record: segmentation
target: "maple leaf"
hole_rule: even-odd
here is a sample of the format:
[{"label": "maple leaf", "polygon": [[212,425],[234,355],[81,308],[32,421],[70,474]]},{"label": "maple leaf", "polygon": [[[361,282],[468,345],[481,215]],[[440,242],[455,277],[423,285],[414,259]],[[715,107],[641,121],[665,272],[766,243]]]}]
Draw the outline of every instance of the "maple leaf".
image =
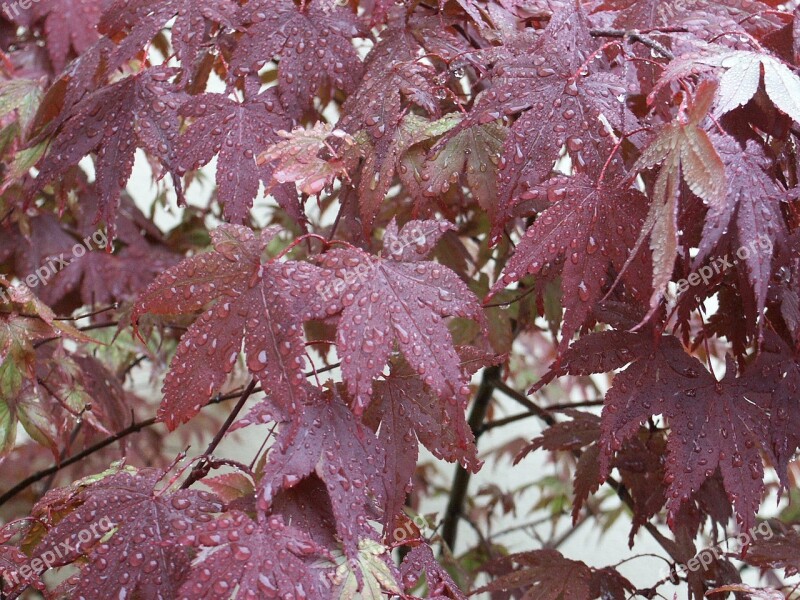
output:
[{"label": "maple leaf", "polygon": [[735,364],[729,359],[724,379],[718,382],[697,359],[685,353],[676,338],[668,337],[663,340],[656,353],[640,358],[615,377],[612,387],[607,394],[603,411],[600,466],[604,478],[610,472],[613,453],[621,447],[621,442],[634,435],[642,422],[655,415],[662,415],[668,420],[671,430],[668,438],[666,471],[668,516],[672,525],[681,506],[719,468],[722,474],[724,485],[743,529],[750,527],[761,500],[764,470],[759,446],[770,456],[772,451],[765,442],[768,438],[768,417],[764,408],[769,406],[769,397],[749,386],[746,379],[737,379]]},{"label": "maple leaf", "polygon": [[158,599],[175,598],[181,583],[189,572],[190,559],[178,541],[189,530],[211,519],[211,514],[221,511],[222,505],[210,493],[191,490],[170,491],[155,488],[165,475],[162,470],[145,469],[133,473],[125,471],[103,477],[80,490],[74,498],[82,504],[51,529],[37,547],[37,555],[59,549],[54,565],[59,566],[70,563],[85,555],[89,562],[82,567],[78,583],[72,593],[77,597],[102,598],[137,596]]},{"label": "maple leaf", "polygon": [[497,196],[496,181],[502,148],[506,139],[507,129],[497,123],[489,123],[470,127],[450,138],[445,145],[439,148],[424,163],[420,175],[425,193],[434,196],[446,193],[451,187],[464,179],[479,206],[489,213],[490,218],[494,218],[495,202]]},{"label": "maple leaf", "polygon": [[[38,576],[28,565],[31,559],[19,549],[13,546],[4,545],[0,547],[0,577],[2,577],[4,594],[11,600],[18,598],[30,585],[42,593],[46,588]],[[27,567],[24,576],[20,571],[22,567]]]},{"label": "maple leaf", "polygon": [[[160,273],[177,262],[178,257],[163,246],[163,237],[157,228],[152,227],[128,195],[122,194],[116,226],[117,248],[112,252],[107,251],[108,239],[104,232],[98,230],[94,220],[97,209],[97,197],[93,185],[82,190],[81,203],[72,208],[76,224],[61,223],[54,215],[45,213],[30,220],[26,236],[15,227],[0,244],[0,258],[14,254],[16,271],[23,280],[28,274],[43,273],[43,278],[38,278],[33,289],[48,306],[57,306],[75,291],[79,297],[78,302],[86,306],[105,306],[117,301],[128,301],[141,291]],[[84,254],[79,257],[74,254],[74,249],[82,245]]]},{"label": "maple leaf", "polygon": [[795,121],[800,123],[800,78],[783,62],[767,53],[735,50],[723,46],[709,45],[699,51],[682,55],[673,60],[664,71],[661,78],[648,96],[650,103],[662,87],[675,80],[710,71],[721,70],[714,112],[718,117],[749,102],[756,93],[763,78],[764,89],[775,106]]},{"label": "maple leaf", "polygon": [[[26,232],[21,231],[18,226],[12,227],[5,231],[0,243],[0,260],[12,262],[15,273],[23,280],[30,274],[35,274],[37,269],[43,266],[47,266],[51,257],[59,256],[63,254],[70,253],[75,243],[75,238],[65,231],[58,219],[53,214],[42,214],[31,218],[28,223]],[[33,289],[41,293],[38,282]]]},{"label": "maple leaf", "polygon": [[240,8],[236,18],[244,25],[244,34],[238,40],[231,62],[234,74],[238,76],[257,73],[266,62],[278,57],[278,90],[283,104],[299,114],[311,107],[313,98],[324,85],[349,93],[356,89],[362,70],[362,65],[351,39],[363,35],[361,26],[350,8],[337,4],[326,11],[316,0],[299,6],[291,0],[254,0]]},{"label": "maple leaf", "polygon": [[11,311],[0,314],[0,461],[13,449],[16,442],[17,424],[21,423],[31,438],[51,448],[57,456],[55,424],[58,419],[44,409],[44,401],[28,387],[37,380],[38,359],[34,343],[66,337],[81,342],[94,341],[68,323],[57,320],[52,310],[35,297],[28,288],[7,286],[7,282],[0,277],[0,303],[10,305]]},{"label": "maple leaf", "polygon": [[553,190],[558,201],[541,213],[517,246],[514,254],[506,266],[502,277],[492,289],[493,294],[528,275],[550,278],[561,275],[562,301],[565,312],[562,324],[561,350],[566,350],[575,332],[588,320],[594,305],[603,297],[606,285],[612,282],[613,274],[621,273],[629,261],[645,218],[646,200],[641,193],[633,189],[625,189],[623,182],[618,179],[595,185],[584,176],[580,175],[555,182]]},{"label": "maple leaf", "polygon": [[594,46],[582,10],[570,4],[560,8],[531,48],[526,47],[523,53],[510,46],[503,51],[492,75],[492,87],[477,97],[475,105],[459,126],[447,134],[439,144],[439,148],[467,127],[495,121],[505,115],[521,114],[511,127],[504,144],[497,187],[497,214],[492,235],[497,239],[515,204],[527,198],[531,189],[542,183],[549,175],[564,146],[572,158],[574,172],[599,172],[611,152],[610,133],[600,119],[601,114],[614,125],[619,107],[615,100],[625,87],[611,76],[581,76],[582,64]]},{"label": "maple leaf", "polygon": [[701,37],[706,37],[709,30],[716,29],[734,31],[749,31],[756,35],[773,29],[780,23],[770,15],[772,11],[771,3],[754,0],[614,0],[606,0],[604,6],[619,11],[614,26],[627,30],[652,30],[667,26],[671,27],[680,26]]},{"label": "maple leaf", "polygon": [[[203,94],[192,98],[181,107],[180,112],[183,116],[192,118],[192,125],[181,135],[178,145],[180,159],[179,164],[182,169],[198,169],[218,154],[216,177],[219,198],[223,206],[225,218],[234,223],[247,222],[253,199],[257,196],[260,182],[270,185],[274,171],[267,165],[260,167],[256,162],[256,155],[280,139],[278,132],[291,124],[273,90],[269,89],[240,103],[223,94]],[[302,214],[294,190],[280,188],[274,191],[276,199],[295,219],[300,220]]]},{"label": "maple leaf", "polygon": [[342,312],[337,331],[337,347],[342,363],[342,374],[359,412],[370,403],[373,379],[382,372],[396,343],[411,366],[437,395],[454,399],[469,392],[451,336],[442,318],[455,316],[473,319],[485,327],[485,320],[478,300],[454,272],[434,262],[422,260],[444,234],[455,226],[445,221],[410,221],[399,232],[393,220],[385,229],[382,256],[375,257],[355,248],[334,248],[319,259],[325,271],[315,288],[316,295],[306,313],[309,318],[321,318]]},{"label": "maple leaf", "polygon": [[516,565],[512,573],[499,577],[490,583],[478,589],[475,593],[512,590],[523,588],[522,600],[589,600],[592,572],[585,563],[566,559],[557,550],[540,550],[509,555],[499,560],[510,565]]},{"label": "maple leaf", "polygon": [[289,597],[304,598],[323,597],[322,579],[308,566],[312,559],[326,556],[325,552],[304,532],[286,523],[280,515],[264,516],[258,524],[244,513],[232,511],[203,525],[181,540],[201,551],[188,577],[183,584],[177,597],[183,600],[229,598],[252,598],[257,593],[264,597]]},{"label": "maple leaf", "polygon": [[577,523],[583,505],[590,494],[596,492],[600,484],[598,460],[599,450],[597,443],[600,435],[600,418],[594,415],[572,409],[565,412],[572,420],[553,424],[540,435],[520,450],[514,459],[515,466],[530,453],[541,448],[550,451],[570,451],[578,457],[573,484],[574,497],[572,514],[573,523]]},{"label": "maple leaf", "polygon": [[[634,515],[629,536],[629,547],[634,543],[636,532],[662,510],[667,499],[666,493],[668,485],[664,482],[665,474],[666,435],[662,433],[654,433],[641,428],[638,435],[628,440],[617,453],[614,465],[620,475],[620,481],[628,491],[634,508]],[[728,509],[721,522],[726,523],[731,515],[730,506],[723,491],[721,495],[722,505]],[[599,451],[595,461],[596,467],[594,485],[599,480]],[[718,479],[716,474],[713,478],[706,481],[701,488],[717,483]],[[692,504],[686,503],[684,507],[690,508]],[[700,494],[694,496],[695,500]]]},{"label": "maple leaf", "polygon": [[[460,462],[464,468],[474,473],[480,469],[482,462],[478,459],[473,434],[465,418],[465,401],[458,403],[443,401],[430,392],[417,374],[407,362],[399,362],[392,364],[391,373],[375,384],[376,393],[365,416],[368,423],[378,431],[378,440],[386,450],[387,465],[394,478],[394,486],[387,486],[387,500],[384,521],[389,528],[405,504],[406,488],[416,466],[420,441],[435,457],[452,462]],[[470,376],[490,361],[472,359],[462,348],[462,366],[466,376]]]},{"label": "maple leaf", "polygon": [[[285,140],[273,145],[258,157],[258,163],[277,162],[273,176],[279,183],[296,182],[301,192],[312,196],[320,194],[324,188],[331,185],[337,177],[349,179],[348,170],[353,167],[358,160],[358,153],[355,140],[347,133],[330,125],[316,123],[313,128],[307,129],[299,127],[289,132],[281,131],[277,134]],[[327,141],[330,136],[340,141],[338,149],[334,149]],[[321,151],[328,151],[332,157],[327,159],[319,157]]]},{"label": "maple leaf", "polygon": [[419,122],[412,118],[406,121],[405,114],[415,105],[432,117],[439,117],[439,102],[435,95],[435,70],[419,61],[424,50],[408,27],[404,15],[390,20],[389,26],[367,59],[363,78],[357,88],[343,103],[338,127],[354,136],[364,130],[372,143],[361,169],[361,177],[358,187],[358,207],[364,231],[370,232],[380,206],[392,184],[397,159],[405,145],[406,134],[401,128],[405,123],[411,127]]},{"label": "maple leaf", "polygon": [[[317,544],[329,550],[337,547],[338,543],[336,539],[336,520],[325,483],[314,472],[298,484],[278,492],[271,504],[273,514],[280,514],[284,520],[308,534]],[[253,494],[254,503],[257,495]]]},{"label": "maple leaf", "polygon": [[26,135],[32,120],[41,101],[42,93],[40,82],[32,79],[18,79],[0,82],[0,119],[4,119],[9,113],[17,112],[21,134]]},{"label": "maple leaf", "polygon": [[[770,164],[761,146],[753,140],[749,140],[743,149],[735,139],[728,136],[715,136],[713,140],[725,166],[728,184],[728,192],[723,202],[712,204],[706,216],[702,239],[694,263],[695,268],[704,261],[715,247],[727,240],[727,249],[731,254],[738,253],[736,257],[730,256],[735,266],[744,262],[755,299],[756,315],[761,315],[766,301],[771,271],[772,258],[776,246],[783,242],[788,233],[781,212],[780,203],[786,192],[768,171]],[[720,256],[726,253],[717,251]]]},{"label": "maple leaf", "polygon": [[640,171],[663,163],[654,184],[650,210],[636,246],[636,250],[649,233],[653,262],[653,293],[650,300],[651,314],[657,308],[667,284],[671,280],[678,244],[678,231],[677,222],[679,189],[681,176],[693,193],[713,207],[723,203],[727,189],[725,166],[706,132],[699,125],[708,112],[716,86],[713,82],[702,81],[686,114],[665,125],[654,140],[642,153],[634,165],[634,171]]},{"label": "maple leaf", "polygon": [[797,409],[797,392],[800,387],[800,358],[795,351],[774,333],[767,332],[760,354],[744,374],[752,388],[770,394],[771,400],[769,431],[769,441],[776,460],[774,466],[783,486],[789,486],[788,466],[800,444],[800,421]]},{"label": "maple leaf", "polygon": [[30,585],[41,592],[46,589],[44,583],[40,580],[39,575],[34,569],[28,568],[22,573],[21,568],[28,565],[31,560],[19,547],[8,543],[15,537],[26,532],[25,525],[21,528],[13,523],[9,523],[0,530],[0,575],[2,579],[3,593],[11,600],[19,597]]},{"label": "maple leaf", "polygon": [[357,420],[335,391],[309,388],[308,401],[292,420],[267,406],[253,408],[256,414],[246,417],[251,422],[265,421],[270,418],[279,420],[282,424],[281,430],[267,457],[258,491],[258,507],[263,510],[269,510],[278,492],[297,485],[314,472],[325,484],[336,521],[336,529],[348,556],[353,560],[357,560],[359,540],[375,537],[375,531],[366,523],[376,505],[382,507],[385,503],[387,479],[385,452],[373,433]]},{"label": "maple leaf", "polygon": [[756,600],[785,600],[785,595],[780,591],[773,588],[755,588],[749,585],[739,583],[716,587],[708,591],[708,595],[724,592],[731,592],[746,593],[749,598]]},{"label": "maple leaf", "polygon": [[303,285],[309,289],[317,268],[307,263],[262,261],[267,246],[278,232],[277,228],[266,229],[258,236],[244,226],[222,225],[211,234],[215,250],[188,259],[163,273],[137,300],[132,316],[134,325],[143,313],[162,314],[193,314],[202,309],[207,309],[183,336],[163,387],[164,398],[159,409],[159,417],[171,429],[193,417],[221,386],[232,369],[244,343],[247,367],[280,404],[291,412],[295,404],[304,397],[305,377],[303,370],[305,349],[302,324],[297,318],[303,306],[297,298]]},{"label": "maple leaf", "polygon": [[339,600],[380,600],[386,597],[387,592],[391,596],[402,594],[402,590],[397,582],[397,570],[386,547],[371,539],[364,539],[359,542],[357,558],[354,565],[346,562],[343,556],[337,563],[337,568],[333,580],[337,587],[334,593]]},{"label": "maple leaf", "polygon": [[535,438],[518,453],[514,460],[515,464],[525,458],[529,453],[541,448],[552,451],[557,450],[578,450],[590,445],[598,439],[600,432],[600,419],[595,415],[575,410],[568,410],[565,414],[570,417],[570,421],[559,422],[549,427],[539,436]]},{"label": "maple leaf", "polygon": [[776,531],[769,530],[769,537],[756,537],[748,550],[746,560],[749,564],[763,568],[785,568],[785,577],[790,577],[800,572],[800,533],[795,529],[791,529],[784,526],[779,528],[772,524]]},{"label": "maple leaf", "polygon": [[400,569],[402,583],[407,591],[411,591],[417,584],[423,574],[424,574],[430,599],[437,598],[459,600],[467,600],[467,596],[460,590],[447,571],[437,561],[428,545],[424,544],[412,548],[404,557]]},{"label": "maple leaf", "polygon": [[119,54],[127,59],[139,52],[175,16],[175,20],[171,28],[171,41],[184,68],[192,67],[209,39],[209,24],[231,28],[235,26],[236,3],[231,0],[213,0],[201,3],[190,0],[171,0],[155,3],[144,0],[113,0],[104,13],[99,23],[100,32],[110,37],[118,38],[122,33],[126,36],[120,43]]},{"label": "maple leaf", "polygon": [[638,356],[652,348],[653,342],[651,337],[638,332],[611,330],[582,336],[570,345],[549,368],[548,372],[529,390],[528,394],[534,394],[556,378],[566,375],[585,376],[600,373],[607,373],[623,367],[634,360]]},{"label": "maple leaf", "polygon": [[[101,14],[108,0],[39,0],[31,5],[31,14],[26,18],[30,21],[25,23],[26,19],[18,15],[20,22],[26,26],[40,21],[47,41],[46,48],[55,71],[59,72],[63,70],[71,54],[80,55],[92,46],[99,38],[97,27]],[[19,11],[19,6],[14,7]]]},{"label": "maple leaf", "polygon": [[202,479],[202,483],[206,486],[231,509],[236,507],[231,506],[239,501],[242,504],[252,500],[255,490],[254,485],[250,477],[242,473],[233,472],[211,477],[206,477]]},{"label": "maple leaf", "polygon": [[104,219],[113,238],[115,215],[121,192],[131,174],[136,147],[141,147],[159,159],[170,172],[180,199],[182,195],[179,177],[174,170],[176,161],[175,146],[178,135],[178,108],[184,97],[182,93],[175,90],[169,79],[173,73],[171,69],[159,67],[145,70],[89,94],[71,107],[51,142],[47,156],[42,162],[38,176],[29,187],[30,196],[48,183],[62,176],[89,153],[96,152],[95,166],[97,173],[96,186],[99,194],[98,217]]},{"label": "maple leaf", "polygon": [[80,102],[107,82],[107,76],[123,64],[116,55],[116,47],[112,41],[102,36],[98,41],[68,65],[62,74],[52,83],[39,104],[37,112],[30,127],[31,131],[30,144],[38,144],[57,131],[70,118],[74,115],[72,111]]}]

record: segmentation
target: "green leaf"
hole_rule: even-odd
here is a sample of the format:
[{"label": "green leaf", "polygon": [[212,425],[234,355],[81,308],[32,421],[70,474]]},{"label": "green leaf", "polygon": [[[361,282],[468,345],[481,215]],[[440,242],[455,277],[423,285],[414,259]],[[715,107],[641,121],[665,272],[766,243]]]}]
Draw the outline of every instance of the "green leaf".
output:
[{"label": "green leaf", "polygon": [[508,130],[499,124],[493,122],[467,128],[450,139],[433,157],[429,157],[422,168],[422,178],[426,183],[426,188],[432,196],[446,193],[454,183],[458,182],[462,173],[466,173],[466,181],[476,200],[483,209],[489,211],[496,207],[496,177],[502,149]]},{"label": "green leaf", "polygon": [[362,585],[359,591],[358,576],[343,556],[337,562],[341,561],[336,571],[335,580],[340,586],[338,600],[380,600],[384,597],[383,591],[393,594],[402,595],[402,591],[385,561],[387,550],[384,546],[372,540],[362,539],[359,543],[358,567],[361,573]]},{"label": "green leaf", "polygon": [[[14,447],[16,439],[16,419],[8,404],[4,401],[0,401],[0,457],[4,457]],[[0,367],[0,391],[2,388],[2,367]]]},{"label": "green leaf", "polygon": [[20,396],[15,403],[16,415],[25,430],[32,439],[39,444],[49,448],[57,454],[57,441],[58,433],[56,424],[52,421],[52,416],[42,405],[33,388],[28,385],[28,392]]},{"label": "green leaf", "polygon": [[25,132],[36,113],[42,97],[42,93],[38,81],[27,79],[17,79],[9,81],[0,82],[0,118],[4,117],[14,110],[18,111],[21,128]]}]

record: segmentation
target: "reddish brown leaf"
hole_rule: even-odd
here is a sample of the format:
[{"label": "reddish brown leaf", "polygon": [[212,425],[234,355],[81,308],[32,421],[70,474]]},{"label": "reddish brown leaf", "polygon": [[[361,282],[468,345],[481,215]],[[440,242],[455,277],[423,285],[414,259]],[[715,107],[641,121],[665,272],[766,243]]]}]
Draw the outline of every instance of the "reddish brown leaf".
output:
[{"label": "reddish brown leaf", "polygon": [[298,298],[302,287],[310,291],[317,268],[305,263],[264,261],[262,257],[266,247],[277,233],[275,228],[265,230],[259,237],[243,226],[222,225],[213,233],[214,251],[190,258],[162,274],[138,299],[132,317],[134,324],[144,313],[165,314],[192,314],[207,308],[183,337],[164,384],[164,398],[158,415],[171,429],[193,417],[222,385],[240,354],[243,341],[248,368],[281,406],[291,412],[305,394],[304,356],[305,352],[302,323],[296,318],[303,305]]},{"label": "reddish brown leaf", "polygon": [[[123,597],[137,594],[150,598],[176,598],[181,581],[189,574],[189,558],[179,543],[179,538],[193,528],[211,519],[211,514],[221,510],[222,506],[210,493],[187,490],[172,492],[155,487],[165,475],[161,470],[149,469],[136,473],[122,472],[102,478],[76,494],[81,505],[49,531],[35,551],[39,554],[49,551],[57,555],[56,566],[68,564],[84,556],[89,557],[72,592],[76,597],[101,598]],[[103,538],[111,532],[110,539]]]},{"label": "reddish brown leaf", "polygon": [[698,360],[685,353],[675,338],[666,338],[656,353],[639,359],[617,376],[607,395],[603,413],[601,447],[601,471],[604,476],[610,472],[613,453],[620,449],[622,442],[635,434],[642,422],[654,415],[663,415],[668,421],[671,429],[667,446],[668,454],[665,480],[668,484],[667,510],[672,524],[680,507],[720,467],[729,499],[734,506],[742,528],[747,529],[751,526],[762,496],[764,471],[760,448],[770,453],[766,446],[768,417],[765,411],[769,399],[747,386],[746,381],[736,378],[736,366],[729,359],[724,379],[718,382]]},{"label": "reddish brown leaf", "polygon": [[408,362],[435,393],[454,402],[469,393],[451,337],[443,318],[453,316],[471,318],[484,325],[484,318],[478,301],[464,283],[450,270],[436,263],[422,260],[446,231],[454,227],[443,221],[411,221],[399,231],[393,221],[387,228],[384,236],[382,256],[375,257],[355,248],[330,250],[320,261],[326,272],[316,287],[317,295],[306,315],[320,317],[341,313],[337,334],[337,347],[341,359],[343,377],[360,410],[368,405],[372,394],[372,381],[385,367],[396,343]]}]

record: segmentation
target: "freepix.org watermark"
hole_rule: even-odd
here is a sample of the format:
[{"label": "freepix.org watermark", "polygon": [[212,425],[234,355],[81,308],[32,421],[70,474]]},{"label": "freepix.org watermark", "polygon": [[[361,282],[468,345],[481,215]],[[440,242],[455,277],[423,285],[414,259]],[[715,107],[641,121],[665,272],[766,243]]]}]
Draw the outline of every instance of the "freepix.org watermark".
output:
[{"label": "freepix.org watermark", "polygon": [[[688,574],[706,569],[725,554],[720,544],[703,550],[684,564],[676,564],[670,569],[663,572],[664,577],[679,577],[685,579]],[[770,540],[774,534],[770,525],[766,520],[747,530],[740,533],[734,538],[729,538],[735,542],[735,550],[740,551],[745,547],[759,540]]]},{"label": "freepix.org watermark", "polygon": [[[34,289],[40,285],[46,286],[49,280],[76,260],[82,258],[89,251],[106,249],[108,242],[106,231],[98,230],[73,246],[71,256],[63,255],[50,257],[48,261],[26,277],[16,287],[24,286],[30,289]],[[0,290],[0,303],[9,301],[12,292],[8,290]]]},{"label": "freepix.org watermark", "polygon": [[60,560],[88,544],[101,538],[117,526],[107,517],[104,517],[81,531],[75,536],[76,540],[75,546],[71,545],[70,540],[62,541],[51,550],[46,551],[26,564],[22,565],[15,571],[6,571],[3,575],[3,579],[13,587],[38,575],[49,569]]},{"label": "freepix.org watermark", "polygon": [[18,18],[22,11],[30,9],[33,5],[38,4],[40,0],[15,0],[11,2],[4,2],[2,5],[2,11],[8,19],[14,21],[16,16]]},{"label": "freepix.org watermark", "polygon": [[773,249],[773,243],[771,239],[765,235],[761,234],[747,245],[741,247],[737,249],[733,256],[728,255],[714,259],[710,264],[704,265],[687,278],[677,281],[677,293],[681,294],[687,291],[691,287],[702,284],[706,286],[713,277],[738,265],[740,261],[748,260],[752,256],[764,252],[772,253]]}]

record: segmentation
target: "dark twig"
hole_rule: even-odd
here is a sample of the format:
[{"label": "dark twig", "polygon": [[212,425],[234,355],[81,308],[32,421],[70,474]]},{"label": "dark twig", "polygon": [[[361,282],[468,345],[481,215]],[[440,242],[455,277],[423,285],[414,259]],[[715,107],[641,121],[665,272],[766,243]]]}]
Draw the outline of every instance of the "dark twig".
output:
[{"label": "dark twig", "polygon": [[[531,414],[537,416],[549,426],[553,426],[556,422],[555,418],[545,409],[539,406],[518,391],[513,389],[497,377],[493,383],[492,388],[496,389],[528,409]],[[676,544],[661,533],[653,524],[648,522],[644,524],[644,527],[674,561],[680,562],[681,558]],[[633,510],[633,500],[625,487],[610,475],[605,481],[617,494],[620,499],[629,509]],[[450,517],[451,506],[453,503],[457,484],[463,485],[465,493],[469,477],[468,473],[459,467],[454,481],[450,504],[445,519]],[[521,419],[523,415],[516,415],[502,421],[510,422]],[[460,481],[458,477],[463,470],[466,475],[466,481]],[[460,512],[462,504],[458,504],[455,513],[456,517]],[[573,454],[577,459],[582,455],[577,449]],[[477,432],[482,432],[482,428],[480,423],[477,427]],[[451,539],[455,539],[454,532]],[[452,543],[447,544],[452,548]]]},{"label": "dark twig", "polygon": [[249,398],[254,392],[257,385],[257,380],[253,379],[248,385],[242,393],[237,403],[231,411],[227,418],[210,443],[207,448],[180,488],[186,489],[207,474],[209,469],[209,458],[216,449],[242,409]]},{"label": "dark twig", "polygon": [[0,505],[4,504],[29,486],[89,456],[119,440],[124,438],[131,434],[136,433],[153,425],[157,422],[156,418],[151,418],[140,422],[136,422],[103,440],[68,458],[50,467],[37,472],[28,477],[0,496]]},{"label": "dark twig", "polygon": [[[462,514],[464,502],[471,475],[468,471],[458,464],[451,489],[448,505],[443,519],[442,538],[445,545],[452,550],[456,540],[458,523]],[[468,419],[468,423],[474,433],[478,432],[485,418],[492,394],[500,379],[500,366],[488,367],[484,372],[481,383]]]},{"label": "dark twig", "polygon": [[[158,419],[156,417],[134,423],[122,430],[102,440],[79,453],[63,460],[59,463],[35,473],[20,482],[0,496],[0,507],[4,504],[31,485],[75,463],[132,434],[137,433],[158,423]],[[216,404],[239,397],[242,393],[241,391],[225,395],[218,395],[210,400],[207,406]],[[329,371],[337,368],[341,365],[337,363],[316,370],[317,374]],[[260,386],[252,389],[252,393],[258,393],[264,391]],[[314,373],[305,373],[305,377],[310,377]]]},{"label": "dark twig", "polygon": [[504,382],[498,381],[496,384],[496,389],[523,406],[550,426],[554,425],[556,422],[555,418],[545,409],[536,404],[527,397],[518,391],[512,388]]}]

